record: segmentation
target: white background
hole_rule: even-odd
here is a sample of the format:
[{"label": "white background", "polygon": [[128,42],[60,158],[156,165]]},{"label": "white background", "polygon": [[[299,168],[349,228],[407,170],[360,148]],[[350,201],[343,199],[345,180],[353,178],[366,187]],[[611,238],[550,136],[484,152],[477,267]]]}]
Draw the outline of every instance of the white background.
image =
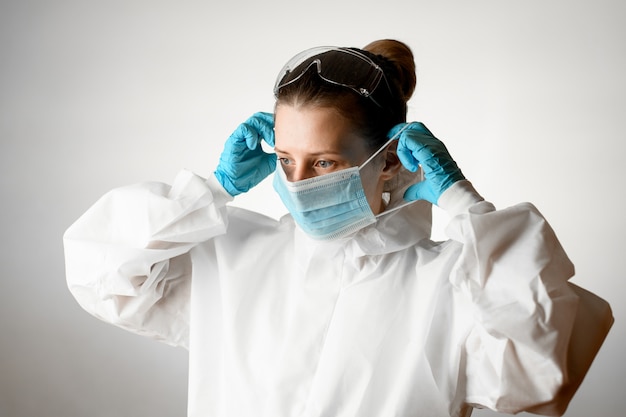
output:
[{"label": "white background", "polygon": [[[274,75],[291,55],[314,45],[362,46],[373,40],[388,37],[403,40],[413,48],[418,68],[418,89],[410,104],[410,119],[423,121],[448,147],[468,178],[484,196],[502,208],[524,200],[534,202],[549,220],[578,270],[573,281],[611,301],[617,322],[565,416],[622,416],[626,406],[625,323],[625,233],[623,169],[624,135],[620,127],[626,113],[626,16],[624,3],[617,0],[432,1],[370,0],[167,1],[5,0],[0,3],[0,226],[3,244],[0,253],[0,417],[49,417],[184,416],[186,404],[186,352],[127,333],[93,318],[81,310],[68,293],[64,279],[62,237],[63,231],[103,193],[116,186],[147,180],[171,181],[180,168],[188,168],[206,176],[212,173],[227,135],[255,110],[272,111]],[[284,212],[267,181],[236,202],[275,216]],[[439,216],[437,237],[446,216]]]}]

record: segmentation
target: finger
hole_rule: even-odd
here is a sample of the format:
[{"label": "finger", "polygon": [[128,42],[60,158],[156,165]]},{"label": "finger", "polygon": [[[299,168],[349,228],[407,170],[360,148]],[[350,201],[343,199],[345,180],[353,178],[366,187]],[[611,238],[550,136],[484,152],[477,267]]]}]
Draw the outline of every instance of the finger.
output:
[{"label": "finger", "polygon": [[277,163],[277,159],[275,154],[267,154],[264,159],[267,168],[267,172],[268,176],[271,173],[275,171]]},{"label": "finger", "polygon": [[260,140],[258,131],[254,126],[250,124],[250,119],[240,125],[240,128],[238,138],[238,144],[245,143],[245,145],[249,150],[253,150],[257,148]]},{"label": "finger", "polygon": [[425,134],[432,137],[432,133],[430,131],[423,123],[419,122],[411,122],[409,128],[410,130],[418,132]]},{"label": "finger", "polygon": [[423,140],[432,136],[427,128],[421,122],[412,122],[410,123],[401,123],[395,126],[388,132],[387,137],[390,139],[398,138],[398,156],[404,167],[413,172],[417,170],[420,162],[418,156],[420,151],[425,147]]},{"label": "finger", "polygon": [[254,147],[250,147],[250,143],[248,144],[251,149],[256,149],[256,147],[260,141],[262,139],[271,146],[274,147],[274,115],[271,113],[257,112],[246,122],[257,131],[256,143],[254,143]]},{"label": "finger", "polygon": [[413,201],[421,199],[420,197],[421,193],[420,190],[424,185],[422,182],[412,185],[405,191],[404,196],[403,196],[406,201]]},{"label": "finger", "polygon": [[418,168],[418,161],[414,157],[412,151],[400,142],[397,149],[397,154],[400,161],[405,168],[412,172],[416,172]]},{"label": "finger", "polygon": [[231,135],[226,142],[224,150],[229,153],[238,154],[247,150],[248,145],[247,144],[248,139],[247,138],[250,134],[250,128],[245,123],[241,123],[237,128]]},{"label": "finger", "polygon": [[433,194],[432,190],[426,182],[420,182],[409,187],[405,192],[403,197],[407,201],[426,200],[436,205],[436,198]]},{"label": "finger", "polygon": [[398,157],[404,167],[413,172],[417,171],[417,163],[414,158],[410,149],[407,149],[406,144],[402,136],[403,133],[410,125],[406,123],[399,123],[389,130],[387,137],[389,140],[398,139],[397,152]]},{"label": "finger", "polygon": [[405,123],[401,123],[396,125],[387,133],[387,139],[391,139],[395,138],[398,134],[400,132],[409,126]]}]

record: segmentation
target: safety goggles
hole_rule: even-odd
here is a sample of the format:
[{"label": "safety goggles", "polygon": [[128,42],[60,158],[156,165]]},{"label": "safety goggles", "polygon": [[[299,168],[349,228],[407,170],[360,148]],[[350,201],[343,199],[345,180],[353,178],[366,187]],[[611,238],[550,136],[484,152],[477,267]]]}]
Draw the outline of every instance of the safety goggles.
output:
[{"label": "safety goggles", "polygon": [[356,50],[342,47],[315,47],[297,54],[285,65],[278,75],[274,88],[274,93],[277,97],[280,89],[299,80],[309,70],[314,67],[319,77],[328,83],[348,88],[364,97],[369,98],[380,107],[372,97],[372,95],[382,81],[389,88],[382,68],[365,55]]}]

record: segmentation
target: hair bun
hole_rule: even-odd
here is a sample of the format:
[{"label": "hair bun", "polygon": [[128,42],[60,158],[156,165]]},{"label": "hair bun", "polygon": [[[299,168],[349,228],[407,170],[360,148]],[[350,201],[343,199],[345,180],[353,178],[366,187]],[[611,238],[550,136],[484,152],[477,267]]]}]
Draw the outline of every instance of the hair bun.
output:
[{"label": "hair bun", "polygon": [[400,41],[389,39],[383,39],[371,42],[362,49],[376,55],[380,55],[391,63],[395,70],[394,79],[388,81],[392,82],[395,81],[403,94],[405,103],[411,98],[416,86],[416,71],[413,53],[407,45]]}]

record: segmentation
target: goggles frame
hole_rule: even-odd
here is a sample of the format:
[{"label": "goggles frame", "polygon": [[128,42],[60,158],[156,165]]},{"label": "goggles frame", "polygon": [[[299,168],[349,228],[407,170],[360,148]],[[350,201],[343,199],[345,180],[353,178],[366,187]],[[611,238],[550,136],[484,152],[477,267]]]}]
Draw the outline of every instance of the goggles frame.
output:
[{"label": "goggles frame", "polygon": [[[308,49],[292,57],[283,67],[279,73],[274,86],[274,96],[278,97],[280,89],[297,81],[314,66],[318,76],[327,83],[347,88],[366,98],[371,99],[378,107],[382,107],[372,96],[383,80],[390,92],[390,88],[382,68],[366,55],[353,48],[330,46],[321,46]],[[330,65],[324,66],[324,58],[326,53],[343,53],[340,66],[334,63]],[[290,75],[300,67],[299,73],[294,76]]]}]

